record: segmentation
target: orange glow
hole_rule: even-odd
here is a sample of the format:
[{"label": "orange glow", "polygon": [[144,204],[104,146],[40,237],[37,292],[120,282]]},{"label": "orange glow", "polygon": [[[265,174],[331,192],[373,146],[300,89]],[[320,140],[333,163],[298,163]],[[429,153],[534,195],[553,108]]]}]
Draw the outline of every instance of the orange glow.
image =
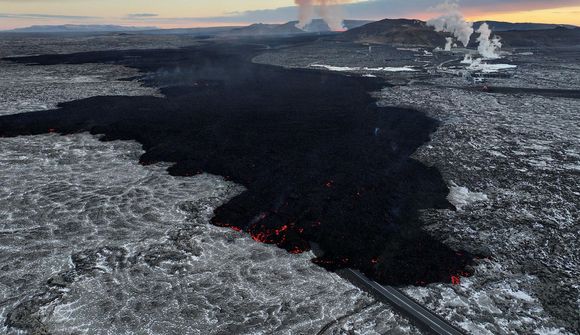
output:
[{"label": "orange glow", "polygon": [[[282,23],[292,19],[297,19],[298,12],[296,8],[296,17],[292,17],[292,13],[283,15],[275,14],[275,9],[294,6],[295,0],[249,0],[245,1],[217,0],[210,2],[199,2],[188,0],[175,0],[140,2],[120,2],[116,0],[97,0],[75,1],[65,0],[43,1],[0,1],[2,14],[8,15],[0,19],[0,30],[35,25],[80,24],[112,24],[132,26],[156,26],[162,28],[204,27],[249,25],[258,21],[265,23]],[[470,21],[490,20],[518,22],[554,23],[580,25],[580,5],[564,5],[572,0],[553,1],[525,3],[525,1],[496,3],[492,6],[484,1],[459,8]],[[359,17],[351,17],[358,19],[370,19],[379,20],[387,17],[394,18],[401,17],[425,20],[439,15],[428,7],[418,5],[408,11],[389,15],[389,10],[363,14]],[[256,10],[273,10],[272,17],[266,14],[255,17],[242,15],[236,20],[237,14]],[[364,3],[364,0],[327,0],[336,3]],[[140,14],[140,13],[152,15],[148,17],[130,17],[130,14]],[[344,14],[350,19],[347,7]]]},{"label": "orange glow", "polygon": [[482,20],[491,20],[498,21],[519,22],[550,23],[580,25],[580,6],[576,6],[574,7],[553,8],[549,9],[537,10],[518,11],[498,13],[482,13],[469,15],[468,19],[475,21]]}]

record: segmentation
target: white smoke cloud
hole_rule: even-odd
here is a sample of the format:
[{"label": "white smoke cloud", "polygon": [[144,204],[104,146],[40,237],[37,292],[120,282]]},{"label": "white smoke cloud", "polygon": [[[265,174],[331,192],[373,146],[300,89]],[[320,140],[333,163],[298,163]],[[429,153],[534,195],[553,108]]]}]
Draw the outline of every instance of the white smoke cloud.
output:
[{"label": "white smoke cloud", "polygon": [[483,23],[476,32],[480,34],[477,40],[479,42],[478,49],[479,54],[485,58],[490,59],[495,59],[500,58],[499,50],[501,49],[502,45],[500,39],[497,35],[492,38],[491,37],[492,32],[487,23]]},{"label": "white smoke cloud", "polygon": [[427,25],[433,27],[438,32],[445,32],[450,33],[466,47],[469,43],[471,36],[474,32],[473,23],[467,22],[462,14],[455,8],[451,9],[449,13],[442,15],[436,18],[431,19],[427,21]]},{"label": "white smoke cloud", "polygon": [[295,2],[299,7],[299,22],[296,26],[301,29],[305,29],[313,20],[316,13],[327,23],[331,30],[336,31],[343,30],[344,28],[343,24],[344,18],[344,14],[340,5],[347,1],[343,0],[295,0]]}]

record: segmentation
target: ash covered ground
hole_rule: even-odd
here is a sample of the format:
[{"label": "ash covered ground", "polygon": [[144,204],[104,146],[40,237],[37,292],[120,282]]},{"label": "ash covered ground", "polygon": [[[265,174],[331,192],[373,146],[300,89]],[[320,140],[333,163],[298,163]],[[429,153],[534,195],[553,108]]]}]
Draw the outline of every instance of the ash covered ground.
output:
[{"label": "ash covered ground", "polygon": [[[383,46],[376,47],[369,53],[368,46],[336,41],[322,41],[314,44],[258,56],[254,61],[292,67],[312,68],[314,64],[323,64],[329,70],[357,76],[382,76],[392,85],[375,94],[383,106],[403,106],[420,110],[442,122],[442,126],[433,134],[431,143],[422,147],[414,156],[420,160],[439,169],[450,187],[450,198],[459,210],[430,210],[423,213],[427,231],[454,247],[490,256],[480,260],[473,277],[461,278],[461,285],[433,284],[424,287],[408,287],[403,290],[417,301],[425,304],[458,326],[473,334],[554,334],[579,332],[580,310],[578,240],[580,204],[580,70],[580,47],[507,50],[504,58],[486,63],[505,63],[518,66],[512,76],[504,78],[489,78],[485,84],[474,85],[461,76],[451,74],[463,55],[448,53],[429,54],[432,50]],[[367,71],[384,67],[413,67],[416,72]]]}]

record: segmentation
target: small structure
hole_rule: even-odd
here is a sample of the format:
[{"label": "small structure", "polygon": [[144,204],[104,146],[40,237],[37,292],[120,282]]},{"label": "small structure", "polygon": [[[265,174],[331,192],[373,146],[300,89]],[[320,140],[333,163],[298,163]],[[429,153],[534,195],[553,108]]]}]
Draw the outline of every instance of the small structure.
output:
[{"label": "small structure", "polygon": [[486,82],[486,77],[480,72],[462,71],[461,73],[463,78],[468,82],[474,85],[477,85],[482,84]]},{"label": "small structure", "polygon": [[481,77],[473,77],[473,84],[481,84],[486,82],[485,78]]}]

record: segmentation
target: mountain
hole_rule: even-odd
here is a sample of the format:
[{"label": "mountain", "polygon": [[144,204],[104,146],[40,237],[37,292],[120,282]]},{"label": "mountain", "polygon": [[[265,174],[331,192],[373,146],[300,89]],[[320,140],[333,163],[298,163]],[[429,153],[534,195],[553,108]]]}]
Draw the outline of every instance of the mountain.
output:
[{"label": "mountain", "polygon": [[399,45],[407,45],[428,46],[432,47],[445,45],[445,34],[435,32],[433,28],[427,26],[425,22],[419,20],[403,19],[387,19],[375,22],[344,32],[339,38],[356,42],[385,44],[384,43]]},{"label": "mountain", "polygon": [[550,24],[534,23],[515,23],[496,21],[478,21],[474,23],[474,29],[478,29],[483,23],[487,23],[493,31],[498,32],[508,31],[515,30],[547,30],[561,27],[565,28],[572,29],[576,28],[576,26],[568,25]]},{"label": "mountain", "polygon": [[[316,33],[329,32],[331,31],[328,25],[321,19],[311,21],[313,22],[306,26],[304,30],[297,28],[298,21],[292,21],[282,24],[263,24],[261,23],[253,24],[249,26],[232,29],[228,31],[224,31],[221,35],[226,36],[249,36],[272,35],[288,35],[310,33]],[[346,29],[355,29],[373,21],[359,20],[345,20],[344,25]]]},{"label": "mountain", "polygon": [[111,32],[123,32],[142,31],[160,29],[156,27],[137,27],[129,26],[107,25],[76,25],[68,24],[66,25],[38,25],[10,30],[9,32],[26,33],[66,33],[64,32],[78,33]]}]

